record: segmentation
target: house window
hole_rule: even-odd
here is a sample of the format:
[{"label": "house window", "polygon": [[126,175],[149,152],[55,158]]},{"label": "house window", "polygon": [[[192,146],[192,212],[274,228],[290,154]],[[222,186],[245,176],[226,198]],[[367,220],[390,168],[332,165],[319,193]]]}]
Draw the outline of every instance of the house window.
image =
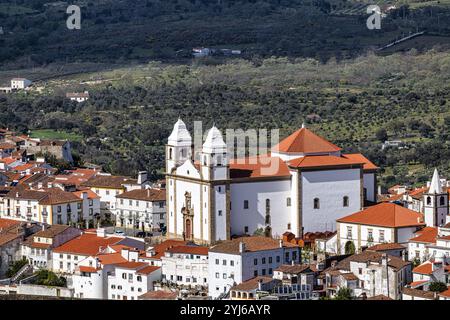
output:
[{"label": "house window", "polygon": [[222,210],[219,210],[218,213],[219,216],[222,216]]},{"label": "house window", "polygon": [[249,207],[249,201],[248,200],[244,200],[244,209],[248,209]]},{"label": "house window", "polygon": [[266,274],[266,269],[262,269],[262,275],[265,276]]},{"label": "house window", "polygon": [[379,242],[383,242],[385,241],[385,237],[384,230],[380,230],[379,233]]},{"label": "house window", "polygon": [[218,273],[216,273],[215,276],[218,280],[220,278],[220,274]]},{"label": "house window", "polygon": [[216,259],[215,261],[217,266],[218,264],[219,266],[219,259]]},{"label": "house window", "polygon": [[367,240],[368,242],[372,242],[373,240],[373,229],[368,229],[368,233]]},{"label": "house window", "polygon": [[127,279],[127,274],[125,273],[123,273],[122,276],[123,279]]},{"label": "house window", "polygon": [[440,198],[440,206],[444,206],[445,202],[445,198],[442,196]]},{"label": "house window", "polygon": [[61,206],[57,206],[57,212],[60,213],[61,211]]},{"label": "house window", "polygon": [[257,277],[258,275],[258,270],[254,270],[254,276]]},{"label": "house window", "polygon": [[291,198],[289,197],[286,198],[286,203],[287,207],[290,207],[291,205]]},{"label": "house window", "polygon": [[288,223],[287,225],[287,229],[290,230],[291,230],[291,223]]},{"label": "house window", "polygon": [[314,209],[319,209],[320,207],[320,202],[319,198],[314,198]]},{"label": "house window", "polygon": [[250,227],[246,226],[244,228],[244,233],[248,233],[249,232],[249,228]]},{"label": "house window", "polygon": [[427,200],[427,205],[431,205],[431,197],[428,196],[426,202]]},{"label": "house window", "polygon": [[362,274],[362,268],[358,268],[358,272],[361,276]]},{"label": "house window", "polygon": [[257,265],[258,263],[256,257],[254,260],[254,265]]},{"label": "house window", "polygon": [[348,226],[347,229],[347,239],[352,239],[352,227]]},{"label": "house window", "polygon": [[269,257],[269,263],[272,263],[272,257]]},{"label": "house window", "polygon": [[139,274],[137,277],[137,281],[140,282],[142,282],[142,278]]},{"label": "house window", "polygon": [[349,205],[349,198],[348,196],[344,196],[343,199],[343,205],[344,207],[348,207]]},{"label": "house window", "polygon": [[279,263],[280,263],[280,256],[277,256],[276,258],[276,262]]},{"label": "house window", "polygon": [[226,266],[227,265],[226,260],[223,260],[223,265]]},{"label": "house window", "polygon": [[230,266],[234,266],[234,261],[232,260],[230,260]]}]

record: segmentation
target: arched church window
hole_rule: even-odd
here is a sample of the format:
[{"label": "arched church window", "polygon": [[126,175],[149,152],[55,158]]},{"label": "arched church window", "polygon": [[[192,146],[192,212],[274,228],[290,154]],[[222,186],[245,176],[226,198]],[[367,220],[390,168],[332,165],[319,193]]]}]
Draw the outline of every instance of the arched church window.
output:
[{"label": "arched church window", "polygon": [[186,157],[186,149],[181,149],[180,153],[182,158]]},{"label": "arched church window", "polygon": [[203,165],[205,165],[206,167],[207,163],[207,157],[206,154],[203,158]]},{"label": "arched church window", "polygon": [[221,155],[217,155],[216,160],[216,164],[217,166],[221,166],[222,164],[222,157]]},{"label": "arched church window", "polygon": [[348,196],[344,196],[343,199],[343,205],[344,207],[348,207],[349,205],[349,198]]},{"label": "arched church window", "polygon": [[320,202],[319,198],[314,198],[314,209],[319,209],[320,207]]},{"label": "arched church window", "polygon": [[270,209],[270,199],[266,199],[266,209]]},{"label": "arched church window", "polygon": [[427,205],[431,205],[431,198],[429,195],[426,200],[427,204]]},{"label": "arched church window", "polygon": [[172,159],[172,155],[173,149],[171,148],[169,148],[169,159]]},{"label": "arched church window", "polygon": [[440,199],[440,206],[444,206],[445,204],[445,200],[444,196],[441,196]]}]

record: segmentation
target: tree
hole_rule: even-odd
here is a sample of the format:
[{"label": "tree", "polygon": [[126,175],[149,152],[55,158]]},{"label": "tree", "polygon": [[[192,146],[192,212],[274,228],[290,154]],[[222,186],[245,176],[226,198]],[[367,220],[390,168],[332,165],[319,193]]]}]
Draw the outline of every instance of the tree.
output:
[{"label": "tree", "polygon": [[23,258],[22,260],[16,261],[13,263],[11,267],[7,270],[6,275],[9,278],[13,277],[22,267],[28,263],[27,259]]},{"label": "tree", "polygon": [[353,242],[354,241],[347,241],[347,243],[345,245],[345,254],[355,254],[356,250],[355,246]]},{"label": "tree", "polygon": [[376,132],[376,137],[379,141],[383,142],[387,140],[388,139],[388,135],[386,129],[382,128],[380,129]]},{"label": "tree", "polygon": [[441,282],[432,282],[429,287],[429,290],[433,292],[442,292],[447,290],[447,285],[445,283]]},{"label": "tree", "polygon": [[255,230],[253,234],[255,236],[265,236],[265,232],[263,228],[259,228]]},{"label": "tree", "polygon": [[352,297],[352,293],[350,289],[346,287],[341,287],[337,292],[335,298],[335,300],[352,300],[353,296]]}]

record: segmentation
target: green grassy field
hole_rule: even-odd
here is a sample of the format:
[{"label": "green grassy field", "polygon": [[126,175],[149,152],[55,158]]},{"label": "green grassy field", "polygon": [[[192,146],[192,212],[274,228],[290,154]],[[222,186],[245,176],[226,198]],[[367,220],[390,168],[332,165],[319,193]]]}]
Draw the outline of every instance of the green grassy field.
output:
[{"label": "green grassy field", "polygon": [[81,141],[82,137],[79,135],[74,133],[63,131],[57,131],[50,129],[42,129],[38,130],[33,130],[30,135],[32,138],[49,139],[57,139],[73,141]]}]

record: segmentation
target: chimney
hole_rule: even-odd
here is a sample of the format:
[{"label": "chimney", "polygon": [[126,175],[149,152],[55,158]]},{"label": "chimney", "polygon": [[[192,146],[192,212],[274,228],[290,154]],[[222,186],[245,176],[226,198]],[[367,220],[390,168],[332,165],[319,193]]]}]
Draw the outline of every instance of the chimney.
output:
[{"label": "chimney", "polygon": [[147,175],[148,177],[147,171],[141,171],[138,173],[138,177],[137,182],[140,186],[141,185],[147,181]]},{"label": "chimney", "polygon": [[388,255],[385,253],[383,253],[382,256],[382,264],[383,266],[387,266],[388,262]]},{"label": "chimney", "polygon": [[258,282],[258,290],[260,291],[264,290],[262,288],[262,284],[263,280],[261,279],[259,279]]},{"label": "chimney", "polygon": [[295,265],[295,261],[293,259],[291,262],[292,267],[293,266]]},{"label": "chimney", "polygon": [[241,241],[239,244],[239,253],[241,254],[245,252],[245,246],[244,242]]},{"label": "chimney", "polygon": [[99,237],[105,238],[106,236],[105,229],[103,228],[99,228],[96,230],[96,234],[98,238]]},{"label": "chimney", "polygon": [[45,231],[47,228],[46,224],[42,224],[41,228],[42,226],[42,231]]},{"label": "chimney", "polygon": [[283,240],[281,239],[279,239],[279,247],[282,248],[283,248]]}]

